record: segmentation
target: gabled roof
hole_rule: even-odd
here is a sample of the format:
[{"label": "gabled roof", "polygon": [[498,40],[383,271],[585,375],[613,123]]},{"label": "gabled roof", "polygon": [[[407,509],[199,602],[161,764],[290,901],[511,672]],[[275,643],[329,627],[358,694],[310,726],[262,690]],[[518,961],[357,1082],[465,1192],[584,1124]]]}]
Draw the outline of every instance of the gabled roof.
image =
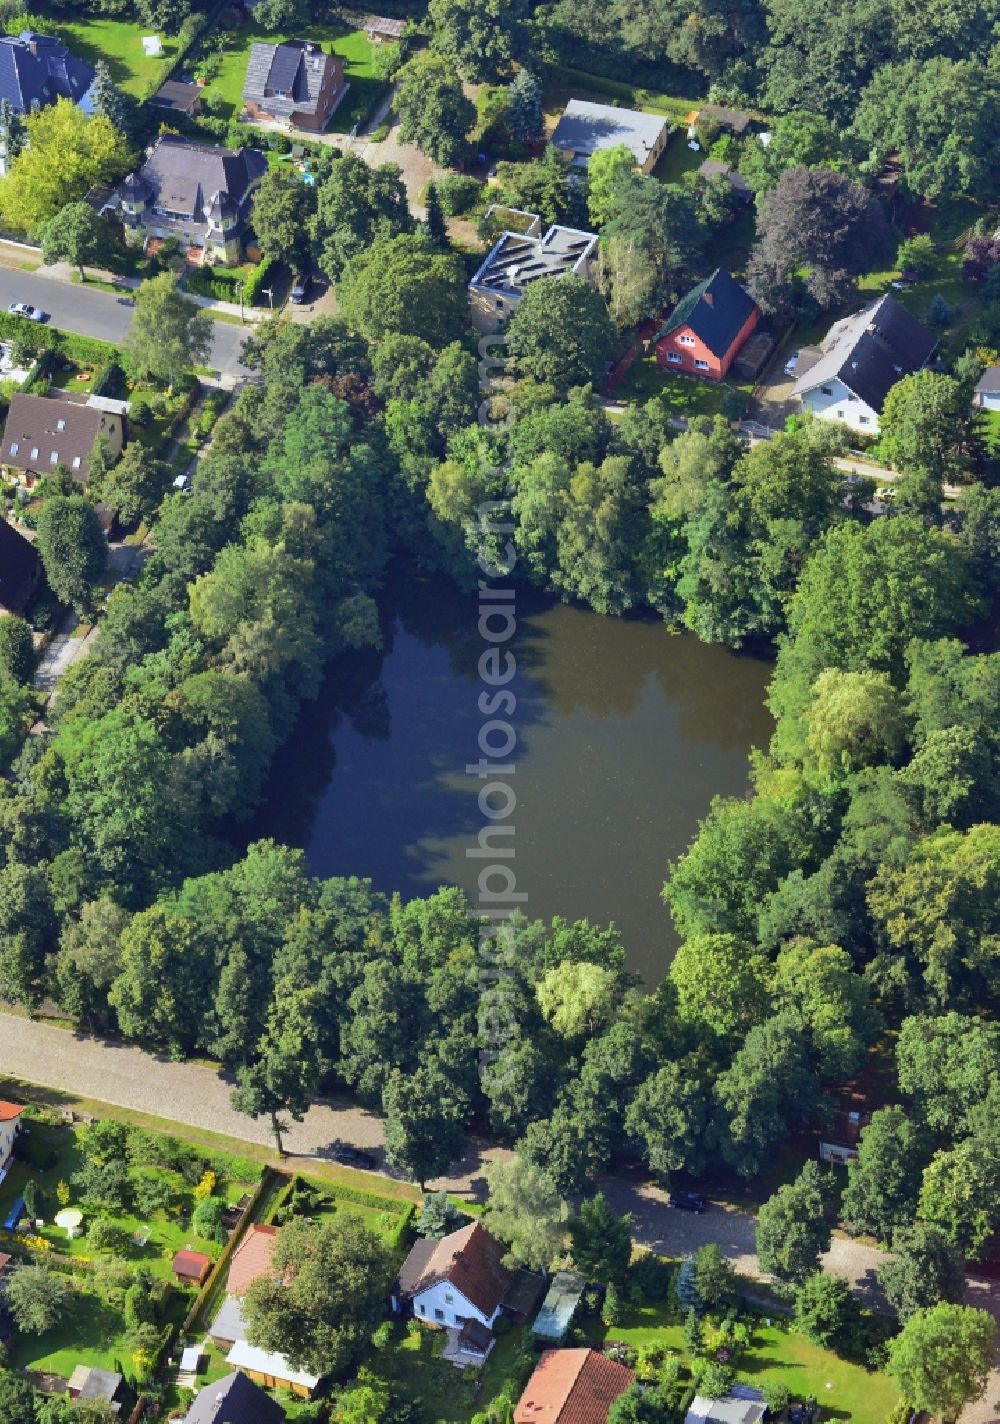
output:
[{"label": "gabled roof", "polygon": [[1000,393],[1000,365],[993,365],[984,370],[977,384],[976,389],[976,394],[991,394]]},{"label": "gabled roof", "polygon": [[296,112],[315,113],[318,107],[323,78],[332,61],[317,44],[305,40],[293,39],[278,43],[255,42],[251,48],[243,92],[243,100],[267,106],[268,111],[284,116]]},{"label": "gabled roof", "polygon": [[235,1372],[207,1385],[198,1393],[186,1417],[186,1424],[284,1424],[285,1412],[268,1394],[245,1375]]},{"label": "gabled roof", "polygon": [[528,1382],[514,1411],[514,1424],[606,1424],[611,1404],[634,1383],[635,1376],[630,1369],[589,1348],[546,1351]]},{"label": "gabled roof", "polygon": [[511,1285],[514,1276],[501,1264],[506,1248],[477,1222],[435,1241],[426,1238],[416,1243],[400,1270],[399,1289],[404,1297],[415,1298],[438,1282],[447,1281],[463,1294],[468,1301],[489,1318],[499,1306]]},{"label": "gabled roof", "polygon": [[190,142],[173,135],[161,135],[137,174],[125,179],[120,191],[151,197],[154,205],[204,222],[213,202],[224,194],[237,208],[242,204],[252,186],[267,171],[267,161],[263,153],[249,148],[234,149]]},{"label": "gabled roof", "polygon": [[723,1398],[715,1400],[696,1395],[686,1416],[685,1424],[758,1424],[768,1408],[761,1392],[751,1386],[735,1384]]},{"label": "gabled roof", "polygon": [[665,116],[573,99],[567,105],[552,136],[551,143],[557,148],[583,157],[601,150],[624,145],[630,149],[637,165],[643,166],[661,137],[667,122]]},{"label": "gabled roof", "polygon": [[361,26],[365,32],[383,35],[397,40],[402,37],[405,26],[405,20],[385,17],[372,14],[367,14],[364,19]]},{"label": "gabled roof", "polygon": [[95,443],[102,430],[105,413],[93,406],[16,391],[12,396],[0,444],[0,463],[24,471],[45,472],[61,464],[82,481],[86,480]]},{"label": "gabled roof", "polygon": [[212,1263],[210,1257],[203,1253],[188,1249],[183,1249],[174,1254],[171,1268],[174,1273],[197,1278],[201,1278],[211,1267]]},{"label": "gabled roof", "polygon": [[[18,547],[11,541],[16,540],[27,549],[32,560],[37,564],[37,556],[31,544],[4,520],[0,517],[0,602],[2,602],[5,589],[5,577],[8,571],[8,560],[16,560],[18,556]],[[25,1111],[25,1107],[5,1100],[0,1100],[0,1122],[15,1120]]]},{"label": "gabled roof", "polygon": [[718,268],[707,278],[690,291],[677,305],[655,338],[658,342],[681,328],[689,328],[713,354],[720,358],[727,354],[740,331],[756,307],[752,298],[724,269]]},{"label": "gabled roof", "polygon": [[33,106],[46,107],[62,96],[77,104],[86,94],[95,79],[95,70],[55,38],[27,30],[16,36],[0,35],[0,100],[7,99],[15,109],[22,114],[30,112]]},{"label": "gabled roof", "polygon": [[76,1366],[68,1382],[69,1389],[78,1391],[80,1399],[102,1399],[110,1402],[114,1401],[123,1383],[123,1376],[119,1373],[81,1364]]},{"label": "gabled roof", "polygon": [[227,1282],[227,1295],[232,1296],[242,1296],[254,1281],[270,1272],[272,1256],[276,1240],[277,1232],[273,1225],[252,1224],[232,1254]]},{"label": "gabled roof", "polygon": [[936,345],[935,336],[890,295],[886,294],[853,315],[834,323],[821,346],[821,356],[796,382],[792,393],[799,396],[837,379],[877,413],[881,413],[887,393],[902,377],[922,369],[930,358]]},{"label": "gabled roof", "polygon": [[189,114],[195,111],[201,102],[202,90],[197,84],[171,79],[166,81],[148,102],[151,106]]}]

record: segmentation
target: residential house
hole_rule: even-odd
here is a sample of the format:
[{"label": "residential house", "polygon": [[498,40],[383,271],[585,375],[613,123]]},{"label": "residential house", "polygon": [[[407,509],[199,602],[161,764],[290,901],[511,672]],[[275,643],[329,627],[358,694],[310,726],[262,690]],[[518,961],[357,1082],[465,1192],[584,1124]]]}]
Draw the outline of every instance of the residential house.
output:
[{"label": "residential house", "polygon": [[211,1258],[200,1252],[183,1248],[174,1255],[171,1266],[172,1272],[181,1284],[201,1286],[210,1272],[212,1265]]},{"label": "residential house", "polygon": [[665,116],[572,99],[566,107],[551,138],[552,146],[571,156],[573,166],[584,167],[595,152],[624,145],[631,151],[637,168],[644,175],[651,173],[665,149],[669,133],[669,124]]},{"label": "residential house", "polygon": [[501,1263],[507,1249],[477,1221],[438,1240],[423,1238],[414,1245],[402,1266],[391,1296],[395,1313],[412,1313],[414,1317],[429,1323],[460,1330],[471,1319],[490,1329],[501,1312],[505,1298],[515,1284],[516,1276]]},{"label": "residential house", "polygon": [[12,396],[0,443],[0,462],[8,478],[21,481],[30,489],[39,477],[61,465],[83,484],[87,483],[91,461],[97,440],[103,439],[112,457],[119,455],[127,439],[127,402],[91,396],[85,404],[16,391]]},{"label": "residential house", "polygon": [[715,159],[706,159],[700,166],[698,170],[698,176],[708,182],[724,177],[728,182],[734,196],[742,202],[752,201],[753,192],[747,180],[736,170],[726,163]]},{"label": "residential house", "polygon": [[140,169],[128,175],[116,191],[113,206],[121,215],[127,242],[144,246],[150,238],[174,238],[187,249],[188,259],[223,265],[239,262],[248,225],[252,195],[268,168],[264,154],[249,148],[234,149],[191,142],[168,133],[157,140]]},{"label": "residential house", "polygon": [[585,1282],[582,1276],[573,1271],[558,1271],[554,1275],[540,1310],[532,1325],[532,1335],[538,1339],[554,1344],[562,1343],[583,1294]]},{"label": "residential house", "polygon": [[[25,1111],[24,1106],[0,1099],[0,1172],[6,1172],[12,1159],[15,1140],[21,1129],[21,1116]],[[0,539],[0,571],[3,567],[3,558],[2,539]],[[11,527],[0,520],[0,530]],[[0,586],[2,584],[4,573],[0,572]]]},{"label": "residential house", "polygon": [[527,219],[524,231],[505,230],[497,240],[469,283],[471,323],[482,335],[500,331],[515,309],[529,284],[542,278],[557,278],[571,275],[593,282],[597,264],[598,236],[593,233],[557,225],[551,226],[542,236],[539,216],[512,211],[513,215]]},{"label": "residential house", "polygon": [[743,111],[709,103],[700,106],[695,117],[695,122],[712,121],[721,128],[737,137],[742,137],[751,123],[751,115]]},{"label": "residential house", "polygon": [[586,1347],[545,1351],[529,1380],[514,1410],[514,1424],[605,1424],[614,1401],[633,1385],[635,1377],[631,1370],[595,1350]]},{"label": "residential house", "polygon": [[191,117],[199,113],[202,105],[202,88],[197,84],[169,78],[148,102],[150,106]]},{"label": "residential house", "polygon": [[761,1392],[751,1386],[737,1384],[732,1386],[727,1394],[721,1399],[709,1399],[696,1394],[685,1418],[685,1424],[759,1424],[768,1408]]},{"label": "residential house", "polygon": [[305,40],[294,39],[273,44],[256,41],[251,48],[243,92],[244,114],[249,120],[279,123],[292,127],[317,132],[322,131],[346,92],[343,64],[338,56],[324,52],[321,46]]},{"label": "residential house", "polygon": [[855,430],[875,434],[879,431],[880,418],[888,392],[901,378],[925,367],[934,352],[937,337],[892,296],[886,294],[851,316],[835,322],[819,348],[805,348],[799,353],[793,394],[801,399],[803,408],[821,419],[840,422]]},{"label": "residential house", "polygon": [[837,1165],[845,1165],[849,1161],[858,1159],[859,1146],[862,1130],[871,1120],[871,1114],[856,1110],[836,1111],[829,1129],[821,1138],[819,1144],[819,1156],[821,1161]]},{"label": "residential house", "polygon": [[992,365],[983,372],[976,386],[973,403],[975,407],[985,410],[1000,410],[1000,365]]},{"label": "residential house", "polygon": [[[41,563],[33,545],[0,516],[0,615],[8,613],[23,614],[36,590],[41,577]],[[4,1150],[5,1128],[4,1108],[11,1105],[0,1103],[0,1170],[4,1164],[6,1155]]]},{"label": "residential house", "polygon": [[16,111],[24,115],[52,105],[61,97],[87,110],[91,109],[90,90],[95,78],[95,70],[91,65],[73,53],[58,39],[28,29],[17,35],[0,35],[0,100],[6,99]]},{"label": "residential house", "polygon": [[311,1398],[319,1383],[321,1377],[306,1371],[292,1368],[284,1355],[265,1351],[242,1340],[236,1342],[227,1355],[226,1362],[243,1373],[252,1381],[267,1389],[283,1388],[300,1398]]},{"label": "residential house", "polygon": [[740,349],[754,330],[760,317],[760,310],[744,288],[724,269],[719,268],[695,287],[678,303],[655,338],[656,360],[662,368],[718,382],[724,380]]},{"label": "residential house", "polygon": [[360,28],[364,30],[371,43],[399,43],[403,37],[406,20],[391,18],[369,14],[364,19]]},{"label": "residential house", "polygon": [[201,1388],[186,1416],[185,1424],[284,1424],[285,1412],[268,1394],[247,1376],[237,1371]]},{"label": "residential house", "polygon": [[231,1256],[227,1285],[227,1295],[241,1298],[255,1280],[271,1272],[271,1260],[277,1237],[277,1229],[274,1225],[254,1223],[250,1225]]},{"label": "residential house", "polygon": [[75,1367],[68,1381],[67,1391],[71,1399],[96,1400],[104,1401],[116,1415],[120,1411],[124,1400],[125,1390],[123,1376],[116,1372],[80,1364]]}]

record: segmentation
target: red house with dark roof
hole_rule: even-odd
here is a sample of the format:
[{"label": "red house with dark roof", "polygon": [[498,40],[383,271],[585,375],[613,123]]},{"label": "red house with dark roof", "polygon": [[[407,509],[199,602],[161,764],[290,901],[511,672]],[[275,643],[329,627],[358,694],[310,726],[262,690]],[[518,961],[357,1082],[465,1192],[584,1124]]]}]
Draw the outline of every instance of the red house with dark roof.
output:
[{"label": "red house with dark roof", "polygon": [[655,338],[656,360],[665,369],[716,381],[724,380],[739,351],[758,323],[760,311],[745,289],[720,267],[679,302]]}]

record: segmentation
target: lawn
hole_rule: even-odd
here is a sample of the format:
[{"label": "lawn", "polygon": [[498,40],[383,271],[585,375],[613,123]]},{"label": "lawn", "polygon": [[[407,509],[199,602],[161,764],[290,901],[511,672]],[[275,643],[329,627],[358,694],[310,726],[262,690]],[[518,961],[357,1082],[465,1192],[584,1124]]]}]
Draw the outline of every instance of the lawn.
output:
[{"label": "lawn", "polygon": [[752,386],[731,387],[726,383],[712,383],[664,371],[656,362],[655,353],[637,357],[614,393],[615,398],[627,402],[660,397],[668,407],[671,416],[678,418],[720,414],[725,391],[736,388],[749,398]]},{"label": "lawn", "polygon": [[564,65],[553,65],[546,68],[546,84],[543,101],[546,114],[560,113],[571,98],[602,103],[617,99],[632,108],[663,114],[678,123],[697,107],[700,101],[646,89],[596,75]]},{"label": "lawn", "polygon": [[[834,1418],[857,1424],[885,1424],[897,1403],[896,1389],[889,1379],[812,1344],[783,1321],[756,1314],[748,1317],[753,1329],[750,1347],[741,1353],[735,1365],[737,1378],[759,1387],[778,1382],[785,1384],[793,1397],[802,1400],[814,1394],[820,1404],[823,1418]],[[663,1305],[626,1307],[621,1324],[608,1328],[595,1319],[588,1333],[592,1343],[599,1346],[607,1339],[620,1340],[636,1348],[655,1343],[684,1356],[684,1327],[676,1312]]]},{"label": "lawn", "polygon": [[153,80],[166,72],[167,65],[177,48],[176,39],[161,36],[164,54],[154,58],[146,57],[141,42],[142,36],[151,33],[149,27],[136,22],[95,17],[87,19],[78,13],[68,19],[63,11],[50,13],[44,7],[41,13],[46,17],[46,31],[55,33],[81,58],[94,65],[103,58],[107,63],[113,79],[127,92],[139,96]]},{"label": "lawn", "polygon": [[536,1357],[522,1327],[501,1336],[482,1369],[460,1371],[440,1357],[447,1339],[444,1331],[411,1322],[394,1322],[392,1340],[382,1349],[373,1351],[366,1363],[373,1372],[391,1382],[403,1397],[414,1402],[425,1424],[467,1424],[477,1412],[482,1411],[501,1394],[512,1379],[525,1380]]},{"label": "lawn", "polygon": [[[374,47],[363,31],[349,29],[343,25],[311,23],[308,27],[308,39],[322,45],[326,52],[339,55],[344,63],[345,78],[351,86],[327,125],[327,132],[347,133],[357,121],[363,121],[387,90],[387,85],[374,77],[373,66]],[[229,119],[238,117],[242,104],[242,96],[250,48],[254,42],[277,43],[280,39],[295,38],[293,34],[277,35],[256,31],[249,25],[221,34],[211,34],[202,41],[201,57],[194,67],[197,71],[207,61],[211,77],[206,89],[206,96],[217,95],[223,102],[222,117]]]}]

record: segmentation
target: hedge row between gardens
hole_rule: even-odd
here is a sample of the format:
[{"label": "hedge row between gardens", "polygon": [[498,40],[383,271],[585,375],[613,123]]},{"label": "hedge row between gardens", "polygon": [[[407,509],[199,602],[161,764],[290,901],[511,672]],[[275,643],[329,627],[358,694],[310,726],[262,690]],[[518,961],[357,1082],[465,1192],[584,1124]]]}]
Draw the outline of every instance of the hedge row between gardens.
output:
[{"label": "hedge row between gardens", "polygon": [[0,340],[11,342],[38,355],[45,351],[57,353],[80,363],[90,365],[103,365],[120,357],[120,351],[111,343],[36,323],[30,323],[24,318],[0,310]]}]

